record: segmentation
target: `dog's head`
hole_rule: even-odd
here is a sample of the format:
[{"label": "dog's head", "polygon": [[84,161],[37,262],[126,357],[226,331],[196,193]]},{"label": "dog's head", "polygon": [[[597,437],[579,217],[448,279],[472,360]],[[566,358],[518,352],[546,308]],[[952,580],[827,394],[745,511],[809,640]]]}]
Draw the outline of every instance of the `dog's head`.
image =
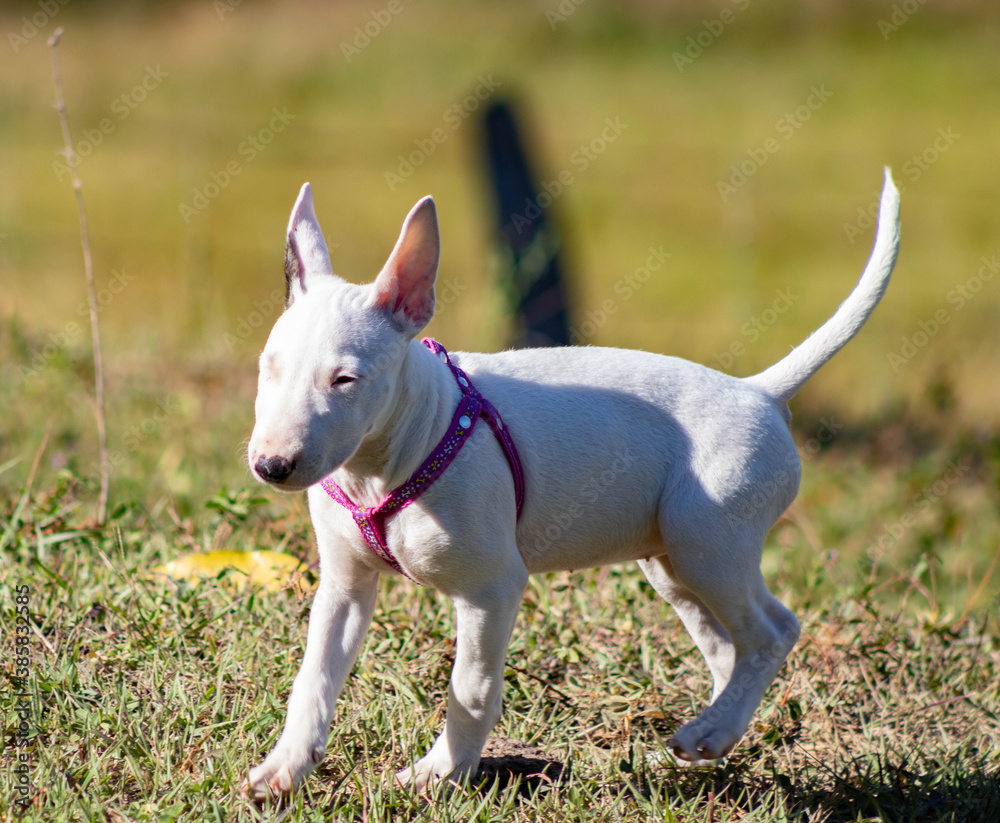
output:
[{"label": "dog's head", "polygon": [[318,482],[353,456],[365,438],[380,428],[392,410],[397,376],[410,342],[432,318],[435,305],[434,285],[441,247],[433,198],[426,197],[417,203],[406,218],[394,249],[374,282],[363,286],[348,283],[333,273],[328,250],[316,218],[309,184],[303,185],[288,224],[285,264],[286,308],[272,330],[260,360],[255,426],[248,449],[249,464],[257,479],[283,489],[300,490]]}]

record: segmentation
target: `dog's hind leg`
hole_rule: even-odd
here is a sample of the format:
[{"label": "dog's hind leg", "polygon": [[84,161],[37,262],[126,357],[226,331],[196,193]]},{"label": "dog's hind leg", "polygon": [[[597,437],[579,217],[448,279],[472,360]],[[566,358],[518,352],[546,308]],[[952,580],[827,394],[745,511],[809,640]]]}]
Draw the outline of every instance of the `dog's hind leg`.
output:
[{"label": "dog's hind leg", "polygon": [[652,586],[675,610],[703,655],[713,678],[712,701],[717,698],[729,681],[735,661],[735,650],[728,633],[715,616],[702,601],[678,580],[671,567],[667,555],[647,560],[639,560],[638,564]]},{"label": "dog's hind leg", "polygon": [[722,553],[688,547],[640,564],[658,592],[673,605],[706,658],[714,679],[712,703],[695,719],[678,730],[671,743],[676,758],[693,763],[715,760],[726,755],[743,735],[762,698],[798,637],[799,626],[795,616],[770,594],[757,567],[738,569],[730,565],[738,558],[759,557],[759,550]]}]

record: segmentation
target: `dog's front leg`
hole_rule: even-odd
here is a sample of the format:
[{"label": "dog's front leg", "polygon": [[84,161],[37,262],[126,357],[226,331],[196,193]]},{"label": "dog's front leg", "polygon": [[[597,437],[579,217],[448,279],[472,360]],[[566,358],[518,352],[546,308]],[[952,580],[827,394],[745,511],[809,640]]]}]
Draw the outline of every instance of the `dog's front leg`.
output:
[{"label": "dog's front leg", "polygon": [[498,580],[471,593],[456,594],[457,650],[449,687],[445,728],[427,754],[412,767],[398,773],[397,780],[404,785],[411,784],[419,792],[443,778],[457,779],[475,773],[488,735],[501,716],[504,664],[519,605],[527,584],[528,574],[518,556],[515,568]]},{"label": "dog's front leg", "polygon": [[337,699],[360,650],[365,634],[373,615],[376,600],[378,573],[364,573],[345,588],[342,580],[324,571],[311,609],[306,649],[302,665],[293,683],[284,730],[276,746],[263,762],[251,770],[244,789],[258,799],[289,793],[324,757],[328,734]]}]

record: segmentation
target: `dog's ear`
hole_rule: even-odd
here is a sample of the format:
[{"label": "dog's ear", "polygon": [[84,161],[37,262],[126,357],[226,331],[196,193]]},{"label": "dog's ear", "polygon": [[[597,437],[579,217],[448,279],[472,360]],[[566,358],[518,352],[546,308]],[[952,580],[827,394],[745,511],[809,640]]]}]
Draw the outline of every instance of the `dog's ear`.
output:
[{"label": "dog's ear", "polygon": [[292,211],[288,226],[285,253],[286,307],[290,306],[296,296],[306,291],[308,280],[318,276],[336,277],[333,272],[326,243],[316,217],[309,183],[305,183],[302,187]]},{"label": "dog's ear", "polygon": [[376,305],[388,311],[401,331],[416,335],[433,317],[435,305],[434,287],[440,255],[440,242],[435,204],[430,196],[420,200],[408,214],[394,249],[374,283]]}]

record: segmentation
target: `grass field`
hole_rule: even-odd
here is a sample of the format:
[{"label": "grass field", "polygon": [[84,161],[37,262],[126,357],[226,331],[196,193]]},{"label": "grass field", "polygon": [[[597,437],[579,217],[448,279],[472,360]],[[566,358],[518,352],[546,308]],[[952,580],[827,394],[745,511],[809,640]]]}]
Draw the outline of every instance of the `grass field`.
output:
[{"label": "grass field", "polygon": [[[31,807],[25,821],[370,820],[990,821],[1000,819],[1000,576],[993,574],[1000,541],[1000,374],[996,145],[1000,124],[998,13],[987,3],[821,5],[485,2],[274,3],[83,4],[10,4],[0,12],[0,576],[6,692],[0,819],[15,819],[15,586],[29,587]],[[682,356],[743,376],[772,363],[829,315],[861,273],[873,235],[867,216],[888,164],[903,189],[903,250],[887,296],[865,329],[793,402],[793,431],[803,459],[803,490],[764,546],[767,583],[803,619],[803,638],[767,696],[748,735],[723,767],[683,772],[667,763],[665,740],[710,694],[707,671],[680,624],[630,566],[533,580],[510,653],[501,736],[537,747],[546,777],[456,790],[428,804],[385,779],[431,743],[441,722],[453,637],[449,604],[410,585],[386,580],[372,632],[342,700],[324,764],[287,809],[258,809],[238,797],[238,783],[274,742],[304,644],[308,594],[234,589],[222,578],[192,586],[148,574],[154,566],[194,550],[280,548],[311,563],[316,555],[303,500],[251,488],[242,450],[251,428],[256,356],[279,309],[283,230],[298,187],[310,179],[338,273],[361,282],[376,274],[410,205],[427,192],[437,197],[444,244],[442,301],[430,331],[452,349],[501,349],[510,335],[470,95],[480,88],[521,102],[543,181],[574,174],[551,208],[564,230],[575,326],[593,344],[630,346]],[[63,163],[45,39],[58,24],[67,28],[60,52],[97,266],[113,464],[109,523],[95,528],[93,380],[75,204]],[[652,246],[671,253],[663,270],[626,296],[620,284],[644,262]],[[625,128],[584,164],[577,153],[600,135],[608,118]],[[440,127],[447,137],[408,174],[403,161]]]}]

